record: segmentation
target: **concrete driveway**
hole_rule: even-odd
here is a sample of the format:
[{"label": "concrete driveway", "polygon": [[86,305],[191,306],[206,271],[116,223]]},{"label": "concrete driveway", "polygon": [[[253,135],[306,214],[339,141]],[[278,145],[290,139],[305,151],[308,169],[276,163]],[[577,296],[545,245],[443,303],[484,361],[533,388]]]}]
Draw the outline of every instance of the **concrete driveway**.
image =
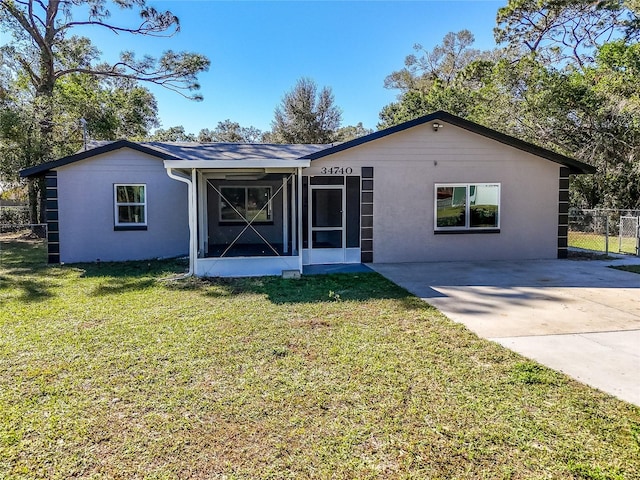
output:
[{"label": "concrete driveway", "polygon": [[436,307],[451,319],[465,325],[480,336],[497,342],[521,354],[626,401],[640,405],[640,275],[608,268],[609,265],[640,264],[640,259],[631,257],[612,261],[566,260],[504,262],[459,262],[392,264],[375,264],[371,268]]}]

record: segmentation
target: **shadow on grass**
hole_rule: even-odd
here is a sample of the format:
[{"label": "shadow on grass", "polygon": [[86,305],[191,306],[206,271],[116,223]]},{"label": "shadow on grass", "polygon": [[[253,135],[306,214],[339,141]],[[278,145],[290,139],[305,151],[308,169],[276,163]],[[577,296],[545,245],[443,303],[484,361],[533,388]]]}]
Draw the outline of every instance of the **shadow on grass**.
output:
[{"label": "shadow on grass", "polygon": [[187,262],[181,259],[141,261],[137,262],[112,262],[85,264],[74,264],[62,266],[51,266],[46,263],[47,257],[46,246],[43,241],[12,239],[1,241],[0,260],[0,289],[14,289],[23,291],[19,298],[24,301],[41,301],[53,296],[50,281],[51,277],[65,276],[72,272],[78,272],[81,278],[100,278],[104,279],[94,291],[95,296],[110,295],[149,288],[156,283],[159,277],[185,272]]},{"label": "shadow on grass", "polygon": [[12,288],[22,291],[18,298],[25,302],[32,302],[43,301],[54,296],[50,289],[50,285],[48,282],[39,280],[22,278],[17,278],[3,274],[0,278],[0,290],[5,289]]},{"label": "shadow on grass", "polygon": [[96,287],[93,291],[93,295],[102,296],[111,295],[134,291],[143,290],[148,288],[156,284],[156,280],[152,278],[133,279],[131,278],[124,279],[120,278],[110,278],[105,281],[106,282]]},{"label": "shadow on grass", "polygon": [[350,273],[304,276],[299,279],[283,279],[279,277],[235,278],[214,278],[204,279],[192,278],[168,283],[166,288],[181,290],[200,290],[204,296],[217,298],[234,295],[252,294],[263,295],[275,304],[344,302],[351,301],[368,301],[378,299],[392,299],[399,300],[404,308],[412,310],[432,309],[432,307],[376,273]]},{"label": "shadow on grass", "polygon": [[102,279],[99,285],[92,291],[93,295],[100,296],[115,295],[128,292],[145,290],[157,284],[162,277],[171,276],[184,272],[188,263],[181,259],[171,259],[167,260],[156,260],[121,262],[101,262],[72,265],[82,271],[80,278],[89,278]]},{"label": "shadow on grass", "polygon": [[[0,279],[0,288],[15,287],[22,289],[24,293],[22,297],[25,301],[43,300],[52,296],[47,282],[36,277],[48,278],[76,270],[81,278],[103,279],[91,294],[98,296],[115,295],[149,288],[159,283],[169,290],[195,291],[209,298],[226,297],[234,295],[252,294],[263,295],[275,304],[343,302],[348,301],[366,301],[378,299],[394,299],[400,301],[404,308],[412,310],[433,308],[375,272],[318,275],[304,276],[300,279],[283,279],[279,277],[239,278],[218,278],[202,279],[194,277],[184,279],[161,281],[167,278],[185,273],[189,262],[183,258],[176,259],[120,262],[102,262],[67,265],[53,269],[46,265],[46,251],[42,243],[12,242],[11,248],[3,251],[3,275]],[[36,278],[24,279],[28,276]]]},{"label": "shadow on grass", "polygon": [[27,273],[35,270],[39,270],[47,267],[47,257],[46,246],[42,240],[20,240],[16,239],[8,241],[0,240],[0,268],[6,272],[13,272],[18,270],[22,273]]},{"label": "shadow on grass", "polygon": [[119,262],[105,262],[83,263],[73,264],[73,267],[83,270],[81,277],[86,278],[92,278],[107,277],[115,279],[120,278],[150,277],[159,278],[165,276],[180,274],[186,272],[188,267],[188,260],[179,258],[180,259],[154,260]]},{"label": "shadow on grass", "polygon": [[46,248],[42,240],[11,239],[0,241],[0,285],[0,289],[14,289],[20,291],[18,298],[25,302],[38,302],[53,297],[48,273],[44,274],[47,270],[46,257]]}]

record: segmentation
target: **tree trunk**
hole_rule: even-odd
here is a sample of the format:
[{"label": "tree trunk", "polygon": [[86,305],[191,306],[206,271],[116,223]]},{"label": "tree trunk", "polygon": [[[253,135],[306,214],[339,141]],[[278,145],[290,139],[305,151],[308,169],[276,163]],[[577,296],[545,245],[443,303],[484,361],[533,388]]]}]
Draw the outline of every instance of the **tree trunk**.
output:
[{"label": "tree trunk", "polygon": [[42,177],[38,177],[36,181],[38,185],[39,196],[40,200],[39,205],[40,205],[38,217],[39,221],[38,223],[42,224],[46,223],[46,200],[47,202],[46,193],[46,181],[43,175]]},{"label": "tree trunk", "polygon": [[39,199],[38,190],[39,185],[38,182],[39,179],[30,179],[28,183],[28,189],[29,211],[29,222],[32,224],[39,223],[38,209],[39,204],[38,197]]},{"label": "tree trunk", "polygon": [[[36,111],[37,119],[37,127],[39,130],[39,142],[36,163],[38,165],[54,160],[53,121],[54,114],[53,97],[54,80],[50,77],[48,81],[43,83],[37,90],[35,102],[37,107]],[[46,199],[46,187],[44,175],[30,181],[31,186],[30,191],[30,200],[32,219],[32,223],[45,223]],[[35,196],[32,199],[31,190],[33,190]]]}]

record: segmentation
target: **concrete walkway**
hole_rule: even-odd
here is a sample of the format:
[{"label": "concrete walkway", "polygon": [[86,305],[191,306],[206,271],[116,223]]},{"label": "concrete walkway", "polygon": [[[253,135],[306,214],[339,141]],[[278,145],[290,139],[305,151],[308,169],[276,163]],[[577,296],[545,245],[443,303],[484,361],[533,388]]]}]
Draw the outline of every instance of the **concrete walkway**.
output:
[{"label": "concrete walkway", "polygon": [[370,265],[373,269],[434,306],[454,321],[462,323],[476,333],[598,389],[640,406],[640,275],[608,268],[609,265],[640,264],[638,257],[628,257],[611,261],[577,260],[524,261],[516,262],[455,262]]}]

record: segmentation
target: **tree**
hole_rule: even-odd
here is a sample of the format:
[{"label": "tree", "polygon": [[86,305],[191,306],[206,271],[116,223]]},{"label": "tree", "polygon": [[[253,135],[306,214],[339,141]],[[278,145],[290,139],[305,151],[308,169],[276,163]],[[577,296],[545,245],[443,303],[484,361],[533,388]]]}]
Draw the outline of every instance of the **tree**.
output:
[{"label": "tree", "polygon": [[176,126],[166,129],[159,129],[154,132],[154,134],[148,137],[148,141],[163,142],[192,142],[196,141],[195,135],[186,132],[183,126],[179,125],[181,126]]},{"label": "tree", "polygon": [[[150,91],[128,80],[108,79],[100,79],[82,74],[74,74],[61,79],[56,85],[54,92],[53,140],[52,144],[53,154],[57,157],[67,155],[78,150],[83,142],[83,121],[88,138],[94,140],[114,140],[119,138],[140,139],[145,138],[150,129],[158,125],[156,100]],[[0,177],[6,182],[14,182],[18,180],[18,170],[33,165],[39,150],[31,147],[39,134],[38,127],[34,119],[37,115],[29,98],[29,94],[22,89],[19,81],[12,81],[5,77],[0,90],[4,93],[0,98],[0,155],[3,159],[0,165]],[[28,156],[21,155],[22,160],[18,161],[11,151],[21,149],[30,152]]]},{"label": "tree", "polygon": [[599,47],[617,37],[624,36],[631,39],[638,34],[638,0],[605,0],[596,2],[589,0],[509,0],[507,5],[498,10],[495,37],[498,42],[507,44],[512,52],[517,52],[521,55],[536,54],[544,64],[557,63],[568,63],[582,67],[594,61],[593,53]]},{"label": "tree", "polygon": [[[114,140],[120,138],[143,139],[152,127],[157,126],[157,106],[154,96],[146,89],[129,80],[109,79],[100,79],[83,74],[74,74],[61,79],[55,86],[53,99],[54,111],[51,147],[53,156],[60,157],[76,152],[82,145],[84,128],[90,140]],[[38,115],[31,100],[29,91],[24,89],[24,84],[19,75],[8,74],[1,77],[0,114],[0,181],[7,185],[13,185],[19,182],[18,170],[37,164],[42,151],[40,128],[37,122]],[[32,188],[29,193],[32,201],[32,218],[37,218],[37,190]],[[84,126],[80,120],[84,118]]]},{"label": "tree", "polygon": [[[562,17],[569,25],[580,26],[572,31],[575,51],[568,47],[569,41],[555,36],[562,30],[549,29],[534,49],[529,49],[533,33],[542,34],[532,23],[523,31],[510,30],[510,43],[501,56],[479,56],[458,70],[452,81],[444,81],[432,74],[428,83],[420,80],[419,72],[405,71],[417,77],[416,86],[402,91],[398,101],[386,106],[380,113],[380,129],[441,109],[596,166],[597,174],[576,177],[571,186],[571,203],[579,207],[640,208],[640,83],[636,80],[640,75],[640,45],[632,36],[596,43],[598,28],[615,29],[619,34],[632,32],[628,19],[611,16],[618,11],[611,7],[607,15],[595,10],[595,4],[583,12],[584,18],[572,18],[567,12],[578,12],[575,0],[560,2],[514,1],[509,2],[509,7],[530,8],[528,16],[521,18],[522,26],[527,25],[525,18],[542,20],[555,11],[556,19]],[[598,26],[593,15],[610,20],[609,27],[604,23]],[[562,4],[566,6],[566,11],[552,10]],[[553,62],[554,58],[563,60],[560,64]]]},{"label": "tree", "polygon": [[414,44],[415,54],[411,54],[405,57],[405,68],[393,72],[385,78],[384,84],[385,88],[398,89],[402,92],[415,91],[427,92],[436,81],[447,86],[452,84],[460,72],[473,61],[477,60],[490,53],[471,48],[475,40],[473,34],[468,30],[462,30],[456,33],[450,32],[445,35],[441,44],[436,45],[432,50],[428,51],[420,44]]},{"label": "tree", "polygon": [[202,129],[199,133],[197,139],[200,142],[216,142],[239,143],[256,143],[260,141],[262,134],[260,130],[252,126],[248,127],[241,127],[239,123],[227,119],[219,122],[214,130]]},{"label": "tree", "polygon": [[577,177],[572,183],[571,200],[574,205],[584,207],[637,208],[640,204],[640,114],[639,108],[640,88],[637,79],[640,72],[637,40],[640,29],[638,0],[607,0],[600,2],[581,0],[554,0],[541,2],[530,0],[511,0],[498,11],[496,37],[517,57],[511,66],[512,72],[520,72],[517,77],[502,75],[503,83],[511,93],[511,116],[517,119],[524,137],[592,164],[598,169],[596,175]]},{"label": "tree", "polygon": [[40,141],[37,126],[33,120],[33,111],[20,108],[5,99],[0,107],[0,183],[6,185],[17,186],[19,180],[17,174],[18,170],[32,165],[40,150]]},{"label": "tree", "polygon": [[[135,140],[145,139],[151,129],[158,126],[156,99],[149,90],[128,79],[120,79],[112,78],[102,79],[84,74],[74,74],[61,79],[56,86],[54,93],[56,108],[56,124],[72,126],[73,131],[55,137],[63,144],[72,139],[77,129],[78,119],[85,119],[88,138],[95,140],[114,140],[124,138]],[[71,148],[76,149],[72,141]]]},{"label": "tree", "polygon": [[376,127],[380,130],[414,119],[432,112],[439,109],[433,106],[425,94],[415,91],[407,91],[400,96],[398,101],[394,102],[383,107],[379,115],[380,121]]},{"label": "tree", "polygon": [[351,125],[339,128],[336,132],[335,139],[336,142],[344,142],[360,137],[373,133],[373,129],[368,129],[363,126],[362,122],[359,122],[356,126]]},{"label": "tree", "polygon": [[272,123],[272,130],[268,137],[273,143],[295,143],[324,144],[333,142],[341,122],[341,111],[335,104],[334,97],[330,88],[324,86],[319,93],[315,82],[308,78],[300,78],[294,88],[284,95],[280,105],[275,110],[275,117]]},{"label": "tree", "polygon": [[[0,101],[0,183],[5,187],[16,187],[18,182],[18,169],[33,165],[41,150],[41,141],[38,127],[34,119],[36,114],[32,108],[22,108],[14,83],[4,68],[0,67],[3,74],[1,78],[2,82]],[[27,192],[32,206],[32,219],[36,218],[38,201],[36,189],[32,188]]]},{"label": "tree", "polygon": [[477,104],[473,92],[480,89],[487,69],[491,69],[499,55],[497,51],[483,51],[471,48],[475,40],[471,31],[463,30],[456,33],[450,32],[446,34],[441,44],[428,51],[418,44],[413,47],[415,51],[421,53],[421,56],[410,55],[405,58],[405,68],[394,72],[385,78],[385,87],[401,90],[397,101],[385,106],[380,113],[379,129],[386,128],[421,116],[437,110],[444,110],[463,117],[468,117]]},{"label": "tree", "polygon": [[[99,61],[99,53],[88,38],[73,35],[79,27],[109,30],[114,33],[149,36],[170,36],[179,31],[179,19],[169,11],[161,12],[147,5],[145,0],[77,0],[73,1],[53,0],[46,2],[30,0],[0,0],[0,29],[9,32],[13,40],[2,47],[4,60],[24,78],[30,90],[35,119],[39,132],[39,148],[33,159],[34,164],[53,159],[54,147],[54,88],[63,78],[76,74],[84,74],[101,78],[111,78],[150,82],[175,91],[189,98],[198,99],[197,95],[189,96],[186,92],[194,92],[198,89],[197,74],[208,69],[209,59],[196,53],[166,51],[158,60],[146,55],[138,60],[132,51],[121,52],[120,61],[110,64]],[[132,26],[123,26],[110,22],[109,6],[130,9],[137,8],[142,21]]]}]

